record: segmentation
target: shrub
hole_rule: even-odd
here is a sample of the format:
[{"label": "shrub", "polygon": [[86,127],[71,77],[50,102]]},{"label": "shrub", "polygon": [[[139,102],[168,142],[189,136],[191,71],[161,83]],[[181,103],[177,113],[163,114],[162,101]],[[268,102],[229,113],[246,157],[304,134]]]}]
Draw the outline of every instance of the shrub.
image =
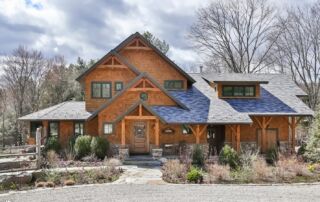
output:
[{"label": "shrub", "polygon": [[47,152],[51,150],[56,151],[54,152],[59,153],[61,149],[61,146],[57,138],[55,137],[49,137],[45,145],[44,152]]},{"label": "shrub", "polygon": [[267,163],[271,165],[274,165],[277,160],[278,162],[278,156],[279,158],[278,152],[276,148],[271,148],[267,150],[266,153],[266,157],[265,155]]},{"label": "shrub", "polygon": [[55,151],[54,150],[50,150],[46,153],[48,154],[46,155],[48,163],[51,168],[57,167],[59,163],[59,158]]},{"label": "shrub", "polygon": [[67,179],[69,180],[65,180],[64,183],[65,186],[71,186],[75,185],[75,181],[71,179]]},{"label": "shrub", "polygon": [[276,173],[279,178],[285,180],[289,180],[297,176],[303,176],[308,177],[312,175],[312,173],[310,172],[305,164],[298,161],[296,158],[292,157],[290,158],[281,158],[276,164]]},{"label": "shrub", "polygon": [[194,148],[192,156],[192,163],[197,165],[202,166],[204,165],[204,154],[200,146],[198,145],[197,144]]},{"label": "shrub", "polygon": [[304,155],[306,151],[307,144],[306,143],[302,143],[297,152],[297,155]]},{"label": "shrub", "polygon": [[188,170],[186,165],[179,162],[181,161],[178,160],[169,160],[163,165],[162,170],[162,176],[165,181],[175,183],[183,183],[186,181],[186,177],[187,171]]},{"label": "shrub", "polygon": [[310,137],[307,142],[306,150],[303,156],[305,159],[305,160],[316,163],[316,162],[320,162],[320,120],[320,108],[318,108],[317,111],[316,115],[313,121],[310,131]]},{"label": "shrub", "polygon": [[187,174],[187,180],[190,182],[197,183],[201,183],[203,180],[203,176],[202,172],[199,168],[195,167],[191,167],[190,171]]},{"label": "shrub", "polygon": [[266,162],[263,158],[258,158],[252,162],[253,179],[256,181],[273,181],[274,179],[273,171],[272,167],[268,166]]},{"label": "shrub", "polygon": [[207,183],[211,183],[223,181],[227,181],[231,180],[230,173],[230,168],[231,167],[222,165],[218,165],[212,164],[214,165],[208,165],[206,168],[207,174],[205,177],[205,182]]},{"label": "shrub", "polygon": [[107,153],[109,147],[109,143],[108,142],[105,138],[99,137],[94,137],[91,142],[91,151],[96,157],[100,159],[104,159]]},{"label": "shrub", "polygon": [[109,158],[111,159],[105,159],[104,164],[105,166],[109,166],[114,167],[123,165],[122,164],[122,163],[119,159],[113,158]]},{"label": "shrub", "polygon": [[91,141],[92,137],[87,135],[83,135],[85,136],[81,136],[77,137],[74,147],[74,150],[77,158],[81,159],[82,158],[85,156],[89,155],[91,151]]},{"label": "shrub", "polygon": [[235,169],[239,167],[240,162],[239,157],[236,151],[228,145],[225,145],[221,151],[219,155],[219,163],[223,165],[228,165],[233,169]]}]

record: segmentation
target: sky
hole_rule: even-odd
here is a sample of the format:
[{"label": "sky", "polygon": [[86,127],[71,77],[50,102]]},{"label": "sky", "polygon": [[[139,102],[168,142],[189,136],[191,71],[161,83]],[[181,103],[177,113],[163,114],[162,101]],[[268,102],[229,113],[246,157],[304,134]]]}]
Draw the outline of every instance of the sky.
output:
[{"label": "sky", "polygon": [[[198,66],[201,61],[197,54],[192,47],[192,44],[187,37],[190,30],[190,26],[196,21],[196,10],[209,4],[210,0],[0,0],[0,57],[4,55],[9,54],[21,44],[30,48],[42,51],[46,56],[61,55],[65,56],[68,63],[75,63],[78,56],[87,60],[100,58],[131,34],[137,32],[149,31],[159,38],[169,42],[170,48],[168,55],[171,59],[184,68],[191,66]],[[271,0],[280,7],[313,0]]]}]

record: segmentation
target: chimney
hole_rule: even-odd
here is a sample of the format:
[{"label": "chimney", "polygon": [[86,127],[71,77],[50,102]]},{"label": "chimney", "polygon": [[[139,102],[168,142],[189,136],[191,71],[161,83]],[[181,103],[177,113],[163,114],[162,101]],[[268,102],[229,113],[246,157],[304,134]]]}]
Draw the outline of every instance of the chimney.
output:
[{"label": "chimney", "polygon": [[204,72],[203,71],[203,66],[201,64],[200,69],[200,73]]}]

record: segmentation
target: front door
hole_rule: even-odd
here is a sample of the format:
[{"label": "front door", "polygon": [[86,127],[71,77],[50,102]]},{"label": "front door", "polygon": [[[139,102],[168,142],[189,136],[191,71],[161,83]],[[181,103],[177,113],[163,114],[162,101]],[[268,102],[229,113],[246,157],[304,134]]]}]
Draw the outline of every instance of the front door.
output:
[{"label": "front door", "polygon": [[138,122],[133,122],[131,133],[132,133],[131,138],[131,148],[130,152],[133,153],[139,154],[144,153],[148,153],[149,148],[148,148],[149,146],[148,141],[149,143],[148,136],[148,126],[147,121],[136,121]]}]

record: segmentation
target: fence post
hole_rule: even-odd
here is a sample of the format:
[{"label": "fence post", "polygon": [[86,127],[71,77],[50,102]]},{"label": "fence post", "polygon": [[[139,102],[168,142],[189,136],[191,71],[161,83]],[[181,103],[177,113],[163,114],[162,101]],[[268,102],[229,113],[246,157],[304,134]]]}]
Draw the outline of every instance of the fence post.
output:
[{"label": "fence post", "polygon": [[36,153],[37,169],[41,168],[40,167],[41,151],[41,127],[39,127],[38,129],[37,127],[36,134]]}]

